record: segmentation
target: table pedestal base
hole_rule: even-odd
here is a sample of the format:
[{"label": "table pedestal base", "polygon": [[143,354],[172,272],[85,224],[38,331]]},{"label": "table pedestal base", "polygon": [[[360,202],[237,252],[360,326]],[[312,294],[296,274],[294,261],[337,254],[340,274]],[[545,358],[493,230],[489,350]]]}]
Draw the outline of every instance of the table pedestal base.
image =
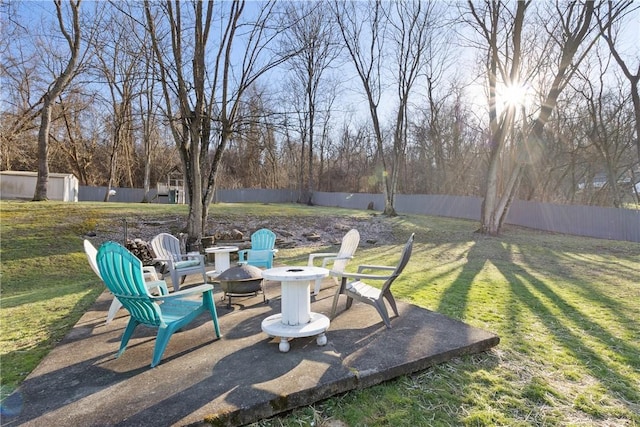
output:
[{"label": "table pedestal base", "polygon": [[240,250],[235,246],[213,246],[215,247],[206,248],[204,253],[210,254],[214,253],[214,259],[215,271],[207,274],[210,279],[214,279],[220,274],[230,268],[230,253]]},{"label": "table pedestal base", "polygon": [[307,337],[317,335],[317,345],[322,346],[326,345],[327,339],[324,332],[328,329],[330,322],[329,318],[322,314],[310,312],[310,322],[304,324],[294,325],[287,325],[282,323],[282,314],[277,314],[270,316],[263,320],[261,326],[263,331],[270,336],[280,338],[279,349],[282,352],[288,352],[290,347],[288,340],[291,338]]}]

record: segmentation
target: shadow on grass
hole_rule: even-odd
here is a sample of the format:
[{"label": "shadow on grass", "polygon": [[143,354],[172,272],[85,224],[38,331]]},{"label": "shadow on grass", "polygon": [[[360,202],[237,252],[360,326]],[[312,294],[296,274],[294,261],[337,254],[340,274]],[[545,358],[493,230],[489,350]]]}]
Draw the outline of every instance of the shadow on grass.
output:
[{"label": "shadow on grass", "polygon": [[[537,248],[506,244],[498,238],[478,237],[467,253],[467,260],[457,276],[443,293],[436,311],[449,314],[464,320],[468,315],[475,280],[490,263],[507,281],[502,301],[493,301],[492,308],[502,310],[506,320],[504,330],[499,332],[506,340],[512,342],[513,350],[532,355],[546,351],[532,343],[526,329],[540,325],[545,326],[530,333],[539,337],[538,343],[557,344],[581,364],[583,371],[594,377],[614,395],[619,396],[632,413],[638,409],[628,402],[640,402],[636,380],[626,375],[620,365],[628,365],[631,372],[638,369],[640,349],[636,342],[621,339],[615,328],[623,328],[627,334],[638,336],[639,325],[638,320],[627,315],[629,301],[617,299],[605,293],[605,289],[580,280],[566,264],[568,255],[547,257],[529,256],[527,252]],[[598,306],[606,320],[592,318],[583,305]],[[559,277],[557,281],[548,283],[539,277],[541,272]],[[604,347],[599,352],[594,342]],[[625,267],[621,269],[626,274],[630,274]],[[614,322],[609,329],[606,322]],[[605,267],[596,263],[594,268]],[[565,283],[567,288],[557,288]]]}]

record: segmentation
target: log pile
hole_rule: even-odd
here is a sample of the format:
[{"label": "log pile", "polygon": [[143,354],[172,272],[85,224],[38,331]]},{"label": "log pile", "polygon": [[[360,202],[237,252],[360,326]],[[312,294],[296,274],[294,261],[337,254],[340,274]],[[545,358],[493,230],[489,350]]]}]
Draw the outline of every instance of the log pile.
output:
[{"label": "log pile", "polygon": [[310,232],[308,233],[303,233],[303,236],[309,241],[316,242],[321,240],[320,234],[319,236],[316,232]]},{"label": "log pile", "polygon": [[133,240],[127,240],[125,247],[131,252],[139,259],[141,260],[144,266],[154,265],[153,261],[154,257],[152,250],[149,243],[139,239]]},{"label": "log pile", "polygon": [[244,240],[244,236],[242,232],[236,229],[233,229],[229,231],[216,231],[214,234],[214,241],[240,241]]},{"label": "log pile", "polygon": [[275,243],[275,247],[279,249],[289,249],[294,248],[296,247],[296,243],[292,241],[284,241],[283,239],[277,238]]}]

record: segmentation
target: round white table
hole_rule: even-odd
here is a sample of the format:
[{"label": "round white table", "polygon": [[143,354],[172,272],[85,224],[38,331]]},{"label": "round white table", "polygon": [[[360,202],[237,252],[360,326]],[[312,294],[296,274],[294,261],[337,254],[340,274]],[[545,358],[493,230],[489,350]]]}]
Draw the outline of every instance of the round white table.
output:
[{"label": "round white table", "polygon": [[317,335],[316,343],[321,346],[328,342],[324,332],[328,329],[330,322],[328,317],[322,314],[310,312],[310,282],[328,276],[329,271],[325,268],[305,266],[295,267],[278,267],[265,270],[261,273],[264,279],[281,282],[281,313],[270,316],[263,320],[261,325],[263,332],[273,337],[280,337],[279,349],[282,353],[290,350],[289,339]]},{"label": "round white table", "polygon": [[230,253],[233,252],[238,251],[239,248],[236,246],[213,246],[205,249],[205,253],[209,254],[212,253],[214,254],[215,271],[206,273],[212,278],[216,277],[224,271],[230,268]]}]

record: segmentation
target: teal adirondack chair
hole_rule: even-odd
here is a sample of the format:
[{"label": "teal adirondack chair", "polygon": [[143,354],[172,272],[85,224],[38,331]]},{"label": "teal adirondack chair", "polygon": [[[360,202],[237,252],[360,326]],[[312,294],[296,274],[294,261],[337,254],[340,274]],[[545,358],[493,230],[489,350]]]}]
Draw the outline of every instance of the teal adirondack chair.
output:
[{"label": "teal adirondack chair", "polygon": [[[169,294],[165,281],[158,279],[156,271],[153,266],[143,266],[143,275],[146,280],[145,285],[149,290],[156,290],[156,294],[165,295]],[[92,243],[86,239],[84,241],[84,249],[91,268],[101,281],[102,280],[97,263],[97,255],[98,251]],[[106,320],[106,325],[111,322],[122,305],[118,299],[114,297],[109,309]]]},{"label": "teal adirondack chair", "polygon": [[[98,249],[97,261],[100,274],[105,284],[114,295],[130,313],[130,319],[121,339],[121,345],[116,357],[122,355],[136,327],[141,324],[158,328],[151,367],[155,367],[160,361],[171,336],[175,331],[179,330],[205,312],[209,312],[212,318],[216,337],[220,339],[220,333],[216,309],[213,300],[213,286],[208,284],[198,286],[173,293],[168,295],[154,296],[150,295],[144,280],[141,261],[125,248],[117,243],[113,242],[107,242]],[[197,300],[186,298],[198,294],[202,296]]]},{"label": "teal adirondack chair", "polygon": [[274,255],[278,251],[273,247],[275,246],[276,236],[274,232],[268,229],[263,228],[263,229],[258,230],[251,235],[251,249],[242,250],[238,251],[239,259],[239,263],[247,264],[258,267],[272,268]]}]

